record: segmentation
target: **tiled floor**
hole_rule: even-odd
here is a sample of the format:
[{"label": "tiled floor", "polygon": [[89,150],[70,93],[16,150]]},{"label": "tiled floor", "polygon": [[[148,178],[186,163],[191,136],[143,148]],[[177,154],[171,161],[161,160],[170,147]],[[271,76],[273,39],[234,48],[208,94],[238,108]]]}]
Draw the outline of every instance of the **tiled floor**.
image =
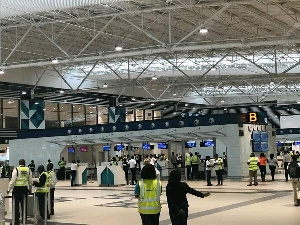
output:
[{"label": "tiled floor", "polygon": [[[279,180],[274,182],[259,183],[259,186],[246,187],[248,181],[233,181],[225,180],[224,186],[218,186],[206,187],[204,181],[194,181],[188,182],[190,186],[201,191],[209,191],[212,193],[210,197],[202,199],[192,196],[188,196],[190,207],[190,211],[188,225],[195,225],[203,224],[242,225],[254,225],[258,224],[271,225],[300,225],[300,207],[293,207],[292,187],[290,182],[285,182],[282,175],[278,175]],[[56,200],[55,207],[55,214],[51,219],[48,224],[80,224],[103,225],[131,225],[142,224],[137,210],[137,201],[134,197],[133,192],[134,186],[110,187],[98,187],[96,182],[90,183],[86,186],[76,187],[70,187],[68,182],[63,181],[58,183],[55,195]],[[163,206],[160,218],[160,225],[170,225],[168,210],[165,193],[161,197]],[[11,211],[6,217],[11,219]],[[163,182],[163,186],[166,186],[167,182]]]}]

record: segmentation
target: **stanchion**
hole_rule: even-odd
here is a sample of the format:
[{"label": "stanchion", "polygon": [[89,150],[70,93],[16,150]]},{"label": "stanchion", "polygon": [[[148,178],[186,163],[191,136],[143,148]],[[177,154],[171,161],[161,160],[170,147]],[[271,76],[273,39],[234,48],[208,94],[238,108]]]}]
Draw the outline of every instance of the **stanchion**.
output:
[{"label": "stanchion", "polygon": [[48,216],[47,212],[48,198],[48,193],[44,193],[44,225],[47,225],[47,216]]},{"label": "stanchion", "polygon": [[27,201],[26,200],[27,196],[25,195],[23,195],[23,208],[22,206],[23,214],[22,216],[23,220],[23,225],[26,225],[27,213]]},{"label": "stanchion", "polygon": [[15,225],[15,203],[16,205],[15,201],[15,197],[16,196],[12,195],[12,225]]},{"label": "stanchion", "polygon": [[33,210],[34,224],[35,225],[37,224],[37,203],[38,205],[37,201],[37,197],[36,193],[34,193],[33,200],[33,205],[34,203]]}]

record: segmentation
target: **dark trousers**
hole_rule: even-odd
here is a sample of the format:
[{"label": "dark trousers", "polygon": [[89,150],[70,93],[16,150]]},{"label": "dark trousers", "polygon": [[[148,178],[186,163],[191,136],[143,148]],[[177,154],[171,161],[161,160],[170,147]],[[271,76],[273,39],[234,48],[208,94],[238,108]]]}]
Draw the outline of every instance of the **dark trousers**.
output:
[{"label": "dark trousers", "polygon": [[187,225],[188,212],[186,209],[184,214],[180,214],[177,212],[171,213],[170,211],[170,217],[172,224],[173,225]]},{"label": "dark trousers", "polygon": [[176,163],[172,163],[173,167],[173,169],[176,169],[178,166],[178,164]]},{"label": "dark trousers", "polygon": [[266,171],[266,166],[264,165],[260,165],[259,167],[261,175],[261,178],[263,182],[265,181]]},{"label": "dark trousers", "polygon": [[54,196],[55,188],[50,188],[50,211],[51,215],[54,215]]},{"label": "dark trousers", "polygon": [[[45,212],[44,210],[45,206],[45,202],[47,193],[36,193],[38,198],[39,209],[41,218],[44,220],[45,218],[44,219]],[[49,211],[48,207],[48,203],[47,205],[47,219],[50,219]]]},{"label": "dark trousers", "polygon": [[190,165],[186,165],[187,171],[187,179],[191,179],[191,166]]},{"label": "dark trousers", "polygon": [[196,177],[196,175],[198,171],[198,164],[192,164],[192,168],[191,179],[197,178]]},{"label": "dark trousers", "polygon": [[211,185],[211,170],[206,170],[206,177],[207,185]]},{"label": "dark trousers", "polygon": [[285,176],[286,181],[288,181],[289,177],[289,175],[288,166],[289,162],[285,162],[284,164]]},{"label": "dark trousers", "polygon": [[65,168],[63,167],[64,168],[60,168],[58,171],[58,177],[57,175],[58,180],[65,180]]},{"label": "dark trousers", "polygon": [[160,213],[156,214],[140,214],[142,221],[142,225],[159,225],[159,221]]},{"label": "dark trousers", "polygon": [[[15,212],[15,223],[16,225],[20,224],[20,209],[19,205],[21,204],[22,214],[22,220],[23,218],[23,212],[24,210],[23,199],[25,196],[25,208],[27,205],[27,195],[23,194],[14,194],[13,196],[15,203],[14,201],[15,206],[14,204]],[[27,207],[25,213],[25,217],[27,220]]]},{"label": "dark trousers", "polygon": [[125,173],[125,177],[127,185],[129,184],[129,176],[128,167],[127,169],[123,169]]},{"label": "dark trousers", "polygon": [[137,183],[136,174],[136,168],[130,168],[131,172],[132,178],[131,184],[133,185],[133,184]]},{"label": "dark trousers", "polygon": [[71,186],[75,186],[75,180],[76,172],[78,171],[74,170],[71,170]]},{"label": "dark trousers", "polygon": [[272,181],[276,180],[274,178],[276,167],[277,166],[273,166],[269,165],[269,168],[271,172]]},{"label": "dark trousers", "polygon": [[218,182],[218,184],[223,184],[223,170],[216,170],[216,174]]}]

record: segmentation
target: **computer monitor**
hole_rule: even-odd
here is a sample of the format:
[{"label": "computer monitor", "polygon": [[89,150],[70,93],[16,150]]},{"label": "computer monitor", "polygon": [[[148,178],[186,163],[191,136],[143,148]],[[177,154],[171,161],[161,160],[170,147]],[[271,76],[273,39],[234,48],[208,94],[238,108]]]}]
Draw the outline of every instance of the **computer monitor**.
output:
[{"label": "computer monitor", "polygon": [[86,146],[82,146],[81,148],[80,146],[80,151],[83,152],[87,152],[88,151],[88,147]]},{"label": "computer monitor", "polygon": [[167,149],[168,147],[166,142],[158,142],[158,149]]},{"label": "computer monitor", "polygon": [[150,144],[148,143],[143,143],[142,146],[143,150],[150,150]]},{"label": "computer monitor", "polygon": [[75,153],[75,147],[68,147],[68,152],[71,153]]},{"label": "computer monitor", "polygon": [[109,145],[103,145],[103,151],[110,151],[111,150],[111,146]]}]

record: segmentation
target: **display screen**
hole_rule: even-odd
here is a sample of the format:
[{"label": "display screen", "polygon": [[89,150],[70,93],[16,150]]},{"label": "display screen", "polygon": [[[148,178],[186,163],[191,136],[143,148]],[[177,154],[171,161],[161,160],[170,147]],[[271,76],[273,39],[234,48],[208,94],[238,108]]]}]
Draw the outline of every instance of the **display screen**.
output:
[{"label": "display screen", "polygon": [[204,141],[204,146],[207,147],[213,147],[214,145],[214,141],[212,140],[208,140]]},{"label": "display screen", "polygon": [[142,147],[144,150],[149,150],[150,148],[150,144],[146,143],[144,143],[143,142]]},{"label": "display screen", "polygon": [[282,146],[282,143],[279,141],[277,141],[276,144],[276,146]]},{"label": "display screen", "polygon": [[104,145],[103,147],[103,151],[110,151],[111,150],[111,146],[109,145]]},{"label": "display screen", "polygon": [[189,141],[185,142],[185,148],[191,148],[196,147],[196,141]]},{"label": "display screen", "polygon": [[268,132],[261,132],[261,141],[263,142],[267,142],[268,140]]},{"label": "display screen", "polygon": [[253,142],[253,151],[256,152],[261,152],[261,142]]},{"label": "display screen", "polygon": [[121,151],[125,150],[125,146],[121,144],[117,144],[116,147],[116,151]]},{"label": "display screen", "polygon": [[261,151],[263,152],[268,151],[268,142],[261,142]]},{"label": "display screen", "polygon": [[254,142],[261,141],[261,132],[257,131],[253,131],[252,136],[253,134],[253,140]]},{"label": "display screen", "polygon": [[83,152],[87,152],[88,149],[87,146],[82,146],[84,147],[80,147],[80,151]]},{"label": "display screen", "polygon": [[158,145],[158,149],[167,149],[168,147],[166,142],[159,142]]},{"label": "display screen", "polygon": [[68,152],[71,153],[75,153],[75,147],[68,147]]},{"label": "display screen", "polygon": [[300,145],[300,141],[295,141],[294,145],[297,146],[299,146]]}]

